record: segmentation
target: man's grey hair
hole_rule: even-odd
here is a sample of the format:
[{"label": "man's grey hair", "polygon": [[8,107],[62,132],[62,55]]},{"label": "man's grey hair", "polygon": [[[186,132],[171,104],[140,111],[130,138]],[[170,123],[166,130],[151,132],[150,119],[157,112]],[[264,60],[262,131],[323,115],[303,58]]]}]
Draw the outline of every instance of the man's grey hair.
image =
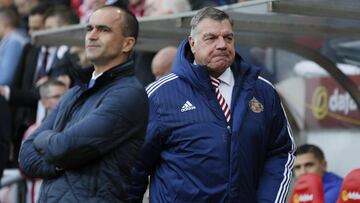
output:
[{"label": "man's grey hair", "polygon": [[233,25],[233,21],[227,13],[221,10],[217,9],[213,7],[206,7],[201,9],[200,9],[191,20],[190,24],[191,26],[191,31],[190,35],[193,36],[196,34],[196,29],[198,24],[204,19],[210,19],[221,22],[221,21],[226,20],[228,20],[230,23],[232,27]]}]

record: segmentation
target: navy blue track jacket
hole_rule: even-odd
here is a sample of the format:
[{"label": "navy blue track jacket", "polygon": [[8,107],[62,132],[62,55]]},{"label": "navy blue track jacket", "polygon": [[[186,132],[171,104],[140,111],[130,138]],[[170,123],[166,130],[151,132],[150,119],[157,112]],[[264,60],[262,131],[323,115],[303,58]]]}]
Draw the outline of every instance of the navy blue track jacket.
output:
[{"label": "navy blue track jacket", "polygon": [[140,200],[146,187],[147,181],[147,175],[151,175],[150,188],[150,202],[160,203],[165,202],[239,202],[243,203],[270,202],[285,202],[291,177],[295,147],[288,122],[281,105],[279,97],[274,88],[270,83],[259,77],[259,69],[247,65],[238,54],[231,68],[235,78],[235,83],[232,95],[231,110],[231,127],[227,128],[227,122],[214,93],[207,70],[202,66],[193,64],[194,59],[187,40],[184,40],[180,46],[173,67],[173,72],[147,87],[150,107],[149,123],[142,153],[133,172],[134,178],[131,196],[132,200]]}]

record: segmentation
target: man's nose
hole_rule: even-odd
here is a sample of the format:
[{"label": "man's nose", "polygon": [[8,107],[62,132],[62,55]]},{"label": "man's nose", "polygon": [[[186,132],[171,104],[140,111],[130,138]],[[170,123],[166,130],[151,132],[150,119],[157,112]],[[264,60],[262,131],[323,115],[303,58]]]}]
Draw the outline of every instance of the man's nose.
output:
[{"label": "man's nose", "polygon": [[87,33],[87,38],[91,40],[98,39],[98,31],[97,33],[96,29],[94,29],[90,31]]},{"label": "man's nose", "polygon": [[227,48],[226,47],[226,42],[224,38],[223,37],[219,37],[217,41],[216,48],[221,49]]},{"label": "man's nose", "polygon": [[306,167],[302,167],[298,170],[298,174],[299,176],[303,175],[307,173]]}]

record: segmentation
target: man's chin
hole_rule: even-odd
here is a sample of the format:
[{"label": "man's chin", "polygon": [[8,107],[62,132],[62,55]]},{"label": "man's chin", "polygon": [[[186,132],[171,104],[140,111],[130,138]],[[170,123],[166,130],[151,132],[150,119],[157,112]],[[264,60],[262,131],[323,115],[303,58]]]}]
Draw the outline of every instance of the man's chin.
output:
[{"label": "man's chin", "polygon": [[229,67],[230,67],[231,64],[227,62],[225,63],[226,62],[223,62],[219,63],[215,63],[208,66],[212,69],[219,69],[219,70],[221,69],[225,69]]}]

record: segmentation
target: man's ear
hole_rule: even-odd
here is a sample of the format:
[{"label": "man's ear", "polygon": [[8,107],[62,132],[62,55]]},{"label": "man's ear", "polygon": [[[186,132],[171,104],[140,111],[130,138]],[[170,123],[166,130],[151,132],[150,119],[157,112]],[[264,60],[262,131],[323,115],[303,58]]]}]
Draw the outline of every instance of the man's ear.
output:
[{"label": "man's ear", "polygon": [[195,42],[194,37],[190,35],[189,37],[188,35],[188,39],[191,49],[192,53],[195,54],[195,50],[194,46]]},{"label": "man's ear", "polygon": [[134,37],[126,37],[123,44],[123,52],[124,52],[128,53],[132,51],[136,41]]},{"label": "man's ear", "polygon": [[327,168],[327,161],[325,159],[323,162],[323,166],[326,172]]},{"label": "man's ear", "polygon": [[321,161],[321,167],[322,173],[325,173],[327,170],[327,162],[328,161],[325,160]]}]

